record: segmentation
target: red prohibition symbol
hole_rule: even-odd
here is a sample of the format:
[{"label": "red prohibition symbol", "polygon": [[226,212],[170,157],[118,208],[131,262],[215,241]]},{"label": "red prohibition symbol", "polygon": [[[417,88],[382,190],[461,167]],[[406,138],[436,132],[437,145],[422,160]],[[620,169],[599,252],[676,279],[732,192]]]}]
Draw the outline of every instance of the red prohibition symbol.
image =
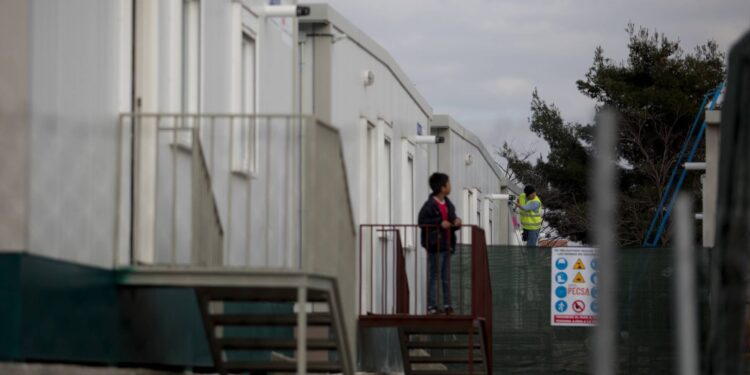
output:
[{"label": "red prohibition symbol", "polygon": [[572,308],[576,313],[580,313],[584,311],[586,306],[584,302],[580,300],[577,300],[572,303]]}]

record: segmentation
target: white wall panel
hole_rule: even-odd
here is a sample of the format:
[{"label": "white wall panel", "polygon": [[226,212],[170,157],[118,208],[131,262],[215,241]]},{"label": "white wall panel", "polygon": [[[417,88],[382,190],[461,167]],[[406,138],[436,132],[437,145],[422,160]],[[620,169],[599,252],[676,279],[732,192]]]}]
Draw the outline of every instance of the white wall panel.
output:
[{"label": "white wall panel", "polygon": [[121,13],[129,10],[118,2],[87,1],[65,2],[39,0],[31,3],[30,68],[30,183],[29,251],[33,253],[93,265],[112,266],[115,212],[116,134],[117,115],[127,100],[120,96],[129,91],[121,87],[124,83],[122,61],[129,61],[119,42],[129,40],[121,35]]}]

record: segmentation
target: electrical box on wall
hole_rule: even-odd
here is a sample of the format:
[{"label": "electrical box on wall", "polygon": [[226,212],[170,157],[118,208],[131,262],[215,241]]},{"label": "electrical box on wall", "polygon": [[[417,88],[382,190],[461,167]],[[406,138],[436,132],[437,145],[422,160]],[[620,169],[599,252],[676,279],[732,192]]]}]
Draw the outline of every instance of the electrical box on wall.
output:
[{"label": "electrical box on wall", "polygon": [[472,154],[466,154],[465,159],[465,165],[468,166],[472,164],[473,162],[473,158]]},{"label": "electrical box on wall", "polygon": [[365,70],[363,73],[363,83],[365,87],[370,86],[374,83],[374,81],[375,77],[373,72],[369,70]]}]

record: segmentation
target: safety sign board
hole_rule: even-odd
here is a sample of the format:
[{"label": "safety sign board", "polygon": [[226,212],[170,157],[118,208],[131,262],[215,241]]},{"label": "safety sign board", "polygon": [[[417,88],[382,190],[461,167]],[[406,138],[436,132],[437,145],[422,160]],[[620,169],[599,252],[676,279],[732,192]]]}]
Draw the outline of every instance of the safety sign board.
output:
[{"label": "safety sign board", "polygon": [[552,249],[551,260],[551,289],[550,298],[551,326],[595,326],[598,319],[598,258],[598,249],[590,248],[563,247]]}]

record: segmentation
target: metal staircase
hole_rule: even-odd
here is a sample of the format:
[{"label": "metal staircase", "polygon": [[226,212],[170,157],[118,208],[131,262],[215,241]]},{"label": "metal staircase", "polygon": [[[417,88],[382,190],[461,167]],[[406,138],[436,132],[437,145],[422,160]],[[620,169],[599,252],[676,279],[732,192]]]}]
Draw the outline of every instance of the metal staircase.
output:
[{"label": "metal staircase", "polygon": [[[216,268],[212,269],[197,269],[193,267],[176,268],[137,267],[129,270],[122,283],[131,287],[167,287],[192,288],[195,292],[216,372],[223,375],[229,374],[264,373],[319,373],[354,374],[354,369],[346,326],[335,278],[291,271],[271,271]],[[272,305],[282,308],[270,312],[256,307]],[[269,335],[268,330],[276,330]]]},{"label": "metal staircase", "polygon": [[701,104],[697,115],[684,142],[677,160],[665,190],[661,198],[657,209],[651,222],[643,243],[643,247],[656,247],[661,239],[669,221],[670,215],[689,170],[685,165],[692,162],[700,144],[703,139],[707,124],[703,117],[706,110],[714,110],[724,85],[721,82],[716,88],[705,95]]},{"label": "metal staircase", "polygon": [[[301,350],[322,352],[320,360],[307,362],[305,368],[308,373],[342,373],[342,366],[338,359],[339,343],[336,338],[332,315],[328,312],[311,313],[303,306],[304,319],[292,311],[292,306],[298,302],[298,291],[294,289],[272,288],[232,288],[210,287],[196,289],[197,295],[216,368],[220,374],[254,372],[296,372]],[[287,338],[271,338],[260,336],[252,330],[241,331],[239,335],[231,335],[230,327],[282,327],[297,328],[306,322],[307,329],[314,326],[327,328],[323,337],[311,338],[303,332],[310,330],[296,329],[296,335],[306,338],[301,342],[291,335]],[[251,306],[260,303],[287,304],[290,308],[289,314],[239,313],[212,312],[210,307],[230,304]],[[271,356],[258,360],[243,358],[242,352],[281,353],[296,352],[296,356],[287,357],[280,355],[281,360],[271,361]],[[324,291],[310,291],[307,296],[306,304],[319,304],[329,310],[329,296]],[[236,353],[233,357],[230,353]]]},{"label": "metal staircase", "polygon": [[[136,298],[153,289],[174,289],[182,295],[180,301],[191,308],[181,344],[189,350],[187,364],[177,363],[173,366],[225,373],[355,373],[352,354],[355,327],[354,294],[355,232],[339,130],[308,115],[256,114],[123,113],[119,118],[118,180],[117,201],[121,207],[133,206],[132,217],[117,215],[113,257],[119,284]],[[250,166],[234,148],[242,146],[240,130],[252,131],[260,127],[269,129],[258,144],[283,146],[265,148],[268,173],[249,180]],[[248,237],[251,227],[265,231],[265,251],[278,251],[280,261],[250,262],[252,252],[264,250]],[[281,198],[278,210],[267,209],[261,224],[254,224],[250,212],[251,192],[265,188],[266,195],[257,201],[268,207]],[[284,227],[273,235],[266,231],[269,223],[283,223]],[[120,245],[122,232],[131,236],[130,244]],[[322,210],[328,212],[326,221],[316,220]],[[231,258],[231,254],[244,254],[245,262]],[[270,160],[277,160],[282,168],[271,168]],[[248,204],[239,204],[231,198],[238,197]],[[286,194],[299,189],[300,195]]]},{"label": "metal staircase", "polygon": [[399,328],[399,336],[401,341],[402,355],[404,363],[404,371],[406,375],[453,375],[476,374],[490,374],[489,361],[485,355],[487,346],[486,339],[481,320],[465,319],[452,319],[447,317],[443,319],[438,318],[418,325],[406,325]]}]

